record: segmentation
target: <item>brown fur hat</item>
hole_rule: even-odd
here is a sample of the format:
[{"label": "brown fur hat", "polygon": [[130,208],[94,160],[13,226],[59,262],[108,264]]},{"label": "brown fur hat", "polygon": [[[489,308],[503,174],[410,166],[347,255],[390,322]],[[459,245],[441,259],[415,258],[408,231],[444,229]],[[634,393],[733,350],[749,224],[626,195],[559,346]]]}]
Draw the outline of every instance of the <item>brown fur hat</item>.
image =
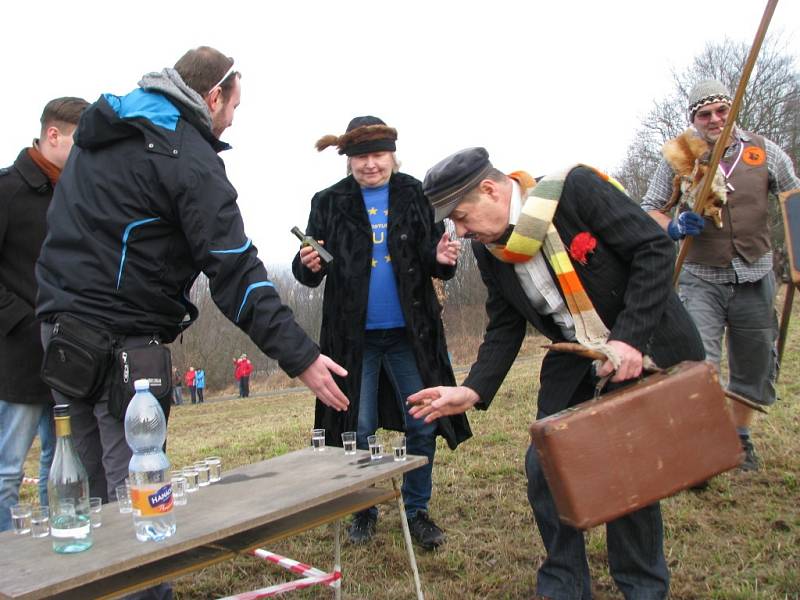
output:
[{"label": "brown fur hat", "polygon": [[374,152],[390,151],[394,152],[396,148],[397,130],[388,126],[381,119],[371,116],[363,116],[352,119],[347,128],[346,133],[340,136],[329,135],[324,136],[316,142],[316,150],[321,151],[330,146],[336,146],[340,155],[352,156]]}]

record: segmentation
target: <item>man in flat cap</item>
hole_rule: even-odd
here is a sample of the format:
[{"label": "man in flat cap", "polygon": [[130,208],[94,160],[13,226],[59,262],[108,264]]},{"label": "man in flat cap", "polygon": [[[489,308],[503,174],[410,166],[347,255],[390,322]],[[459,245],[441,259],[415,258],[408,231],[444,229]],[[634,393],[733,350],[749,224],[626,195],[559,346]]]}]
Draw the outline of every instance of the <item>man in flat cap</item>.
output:
[{"label": "man in flat cap", "polygon": [[[423,548],[431,550],[445,542],[445,535],[428,514],[437,435],[444,437],[452,450],[471,435],[466,416],[459,415],[430,424],[408,417],[405,397],[430,385],[453,385],[455,381],[446,346],[440,307],[431,278],[445,280],[454,277],[460,242],[450,240],[441,224],[434,224],[433,213],[418,180],[398,171],[395,155],[397,131],[375,116],[353,117],[342,136],[326,135],[315,144],[319,151],[331,146],[347,157],[348,176],[312,197],[306,234],[324,242],[334,261],[325,263],[311,246],[301,247],[292,264],[293,274],[304,285],[315,287],[325,281],[320,347],[347,370],[347,376],[338,380],[351,403],[347,411],[337,412],[317,404],[314,427],[325,428],[328,445],[342,445],[341,433],[356,430],[357,448],[368,449],[367,438],[379,428],[406,432],[408,453],[427,456],[428,464],[405,474],[402,489],[411,536]],[[348,531],[351,543],[365,543],[375,535],[378,511],[375,506],[356,514]]]},{"label": "man in flat cap", "polygon": [[[506,175],[492,166],[485,148],[470,148],[449,156],[428,171],[423,186],[439,220],[450,216],[458,235],[469,238],[488,292],[486,305],[489,321],[475,364],[461,386],[429,388],[409,397],[413,415],[428,422],[443,416],[461,413],[471,408],[487,409],[518,353],[529,323],[554,342],[574,341],[603,352],[610,358],[594,371],[591,360],[571,354],[548,352],[541,365],[537,418],[542,418],[591,398],[598,378],[614,373],[611,382],[628,382],[642,373],[643,354],[651,357],[659,366],[667,367],[683,360],[703,359],[701,338],[671,287],[670,273],[675,259],[673,244],[612,179],[591,168],[579,164],[538,182],[522,170]],[[592,598],[583,533],[559,521],[556,508],[533,446],[527,452],[528,497],[548,555],[538,571],[537,593],[546,598],[569,600]],[[607,524],[608,553],[611,575],[626,598],[667,598],[670,577],[663,553],[663,526],[658,502]]]},{"label": "man in flat cap", "polygon": [[[729,373],[728,388],[758,404],[771,405],[775,399],[777,321],[774,308],[775,284],[769,225],[769,195],[800,188],[790,159],[776,144],[767,139],[734,126],[718,169],[722,182],[721,200],[710,203],[717,214],[707,211],[701,216],[692,210],[691,195],[699,188],[700,178],[692,178],[695,164],[709,154],[726,124],[732,101],[727,88],[717,80],[705,80],[695,85],[689,95],[688,114],[691,127],[677,138],[664,144],[662,159],[654,174],[641,205],[676,241],[692,235],[693,241],[679,277],[680,295],[700,332],[708,359],[719,366],[723,336],[727,333],[727,349]],[[751,471],[759,469],[759,461],[750,437],[750,425],[755,412],[741,403],[733,403],[732,410],[745,454],[740,470]],[[685,183],[693,179],[699,182],[694,188]],[[673,219],[669,214],[677,202],[678,206]]]}]

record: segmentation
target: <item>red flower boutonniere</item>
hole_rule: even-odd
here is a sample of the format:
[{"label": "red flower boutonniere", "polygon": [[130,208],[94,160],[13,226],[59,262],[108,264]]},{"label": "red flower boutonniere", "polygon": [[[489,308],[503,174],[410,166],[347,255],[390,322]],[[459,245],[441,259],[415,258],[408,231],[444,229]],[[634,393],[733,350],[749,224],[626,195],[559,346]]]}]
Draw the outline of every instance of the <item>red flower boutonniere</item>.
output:
[{"label": "red flower boutonniere", "polygon": [[570,256],[581,264],[586,266],[587,262],[587,256],[594,251],[597,245],[597,240],[589,232],[581,232],[574,237],[570,245],[569,252]]}]

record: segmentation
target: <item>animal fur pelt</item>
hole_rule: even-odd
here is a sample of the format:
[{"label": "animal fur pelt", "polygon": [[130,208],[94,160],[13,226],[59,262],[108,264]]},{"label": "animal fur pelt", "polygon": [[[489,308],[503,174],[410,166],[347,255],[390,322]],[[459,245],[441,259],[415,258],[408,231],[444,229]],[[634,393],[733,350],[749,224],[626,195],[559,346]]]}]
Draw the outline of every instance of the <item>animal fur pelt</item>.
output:
[{"label": "animal fur pelt", "polygon": [[[673,193],[663,210],[666,214],[679,203],[686,205],[692,210],[708,170],[708,162],[711,154],[709,144],[693,129],[689,128],[676,138],[666,143],[661,152],[676,174],[673,180]],[[726,179],[718,166],[714,174],[710,192],[702,214],[712,219],[718,229],[723,227],[722,210],[727,201]]]},{"label": "animal fur pelt", "polygon": [[339,154],[343,154],[346,146],[352,145],[374,140],[381,140],[386,139],[397,140],[397,133],[396,129],[385,125],[375,124],[355,128],[351,131],[340,136],[330,135],[325,135],[316,142],[316,150],[321,151],[330,146],[336,146],[339,150]]}]

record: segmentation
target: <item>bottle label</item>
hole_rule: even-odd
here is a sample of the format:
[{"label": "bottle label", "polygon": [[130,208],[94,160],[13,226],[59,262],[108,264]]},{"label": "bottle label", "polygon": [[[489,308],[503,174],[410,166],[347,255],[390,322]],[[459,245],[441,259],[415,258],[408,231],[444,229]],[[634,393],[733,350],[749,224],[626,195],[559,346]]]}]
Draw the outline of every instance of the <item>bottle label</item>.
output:
[{"label": "bottle label", "polygon": [[131,498],[134,511],[141,516],[157,516],[162,515],[171,511],[173,506],[172,487],[170,482],[162,487],[131,487]]},{"label": "bottle label", "polygon": [[81,539],[87,537],[90,532],[90,522],[87,520],[85,524],[77,527],[65,528],[61,528],[51,527],[50,532],[52,537],[57,538],[64,538]]}]

